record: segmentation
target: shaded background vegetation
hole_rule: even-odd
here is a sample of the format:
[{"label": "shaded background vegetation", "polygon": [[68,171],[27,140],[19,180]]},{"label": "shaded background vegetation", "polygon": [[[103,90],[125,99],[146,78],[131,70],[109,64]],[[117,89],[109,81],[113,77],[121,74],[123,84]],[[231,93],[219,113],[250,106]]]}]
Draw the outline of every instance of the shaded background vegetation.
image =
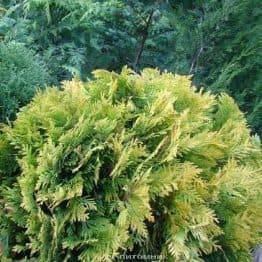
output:
[{"label": "shaded background vegetation", "polygon": [[[5,43],[12,42],[22,43],[26,48],[33,50],[46,66],[41,72],[45,75],[51,74],[46,83],[59,84],[62,80],[70,79],[74,74],[85,80],[90,76],[90,72],[97,68],[102,68],[119,71],[124,64],[138,71],[145,67],[156,67],[181,74],[192,74],[194,82],[198,87],[202,86],[215,92],[225,91],[236,99],[240,107],[246,114],[250,125],[255,133],[262,134],[262,108],[261,49],[261,0],[229,0],[216,1],[212,0],[198,1],[152,1],[116,0],[100,1],[66,0],[3,0],[0,9],[0,33],[1,41]],[[1,78],[0,86],[2,94],[4,85]],[[28,55],[28,64],[32,60]]]}]

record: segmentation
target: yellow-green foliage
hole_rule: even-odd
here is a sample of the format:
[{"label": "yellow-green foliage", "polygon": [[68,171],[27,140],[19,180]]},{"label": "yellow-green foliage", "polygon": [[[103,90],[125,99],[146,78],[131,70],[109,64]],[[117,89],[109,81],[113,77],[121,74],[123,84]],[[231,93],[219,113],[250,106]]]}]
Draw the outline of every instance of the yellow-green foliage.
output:
[{"label": "yellow-green foliage", "polygon": [[[190,78],[146,68],[139,76],[125,67],[120,75],[101,70],[94,72],[95,80],[85,83],[76,80],[64,83],[62,91],[52,88],[40,92],[29,105],[22,110],[12,127],[4,126],[0,145],[1,203],[2,207],[0,233],[3,247],[2,256],[13,260],[25,258],[37,261],[121,261],[120,254],[142,254],[164,255],[168,261],[250,261],[250,248],[261,241],[259,233],[262,225],[261,176],[261,152],[259,139],[250,136],[244,117],[232,99],[224,94],[216,98],[208,93],[198,92],[191,84]],[[16,167],[6,170],[6,157]]]}]

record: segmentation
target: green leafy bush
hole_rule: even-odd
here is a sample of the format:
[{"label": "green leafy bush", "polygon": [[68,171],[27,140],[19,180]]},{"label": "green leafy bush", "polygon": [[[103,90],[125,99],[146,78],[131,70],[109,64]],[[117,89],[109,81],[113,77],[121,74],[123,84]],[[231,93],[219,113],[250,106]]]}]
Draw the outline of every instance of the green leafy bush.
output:
[{"label": "green leafy bush", "polygon": [[[121,261],[121,255],[163,255],[170,261],[226,261],[250,261],[250,248],[261,240],[259,233],[261,227],[262,203],[259,189],[262,185],[261,174],[261,152],[259,138],[250,136],[243,115],[230,97],[224,94],[217,98],[209,93],[197,92],[188,77],[164,73],[160,74],[157,70],[146,69],[139,76],[125,67],[120,75],[101,70],[94,72],[95,80],[83,84],[76,80],[64,83],[62,91],[52,88],[39,92],[32,102],[22,110],[12,127],[8,126],[3,127],[0,148],[1,193],[0,233],[2,241],[2,256],[15,260],[24,258],[39,261]],[[6,169],[7,159],[14,164],[12,169]]]},{"label": "green leafy bush", "polygon": [[43,88],[48,82],[48,74],[42,61],[31,51],[26,48],[21,44],[15,43],[0,43],[0,94],[1,92],[0,101],[0,122],[6,121],[8,119],[14,119],[18,108],[28,103],[35,93],[37,88]]}]

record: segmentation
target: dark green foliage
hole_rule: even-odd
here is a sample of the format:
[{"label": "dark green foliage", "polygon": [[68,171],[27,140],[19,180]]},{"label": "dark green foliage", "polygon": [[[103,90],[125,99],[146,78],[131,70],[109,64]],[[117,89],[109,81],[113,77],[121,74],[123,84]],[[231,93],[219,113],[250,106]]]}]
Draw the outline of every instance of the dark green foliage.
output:
[{"label": "dark green foliage", "polygon": [[0,122],[4,122],[8,119],[13,120],[19,107],[26,105],[34,95],[37,88],[42,88],[49,82],[49,77],[44,64],[34,53],[26,48],[22,44],[14,43],[0,43],[0,116]]},{"label": "dark green foliage", "polygon": [[237,101],[240,107],[248,116],[248,121],[255,131],[262,135],[262,107],[261,103],[262,99],[262,76],[261,72],[262,64],[262,34],[261,30],[262,22],[262,6],[260,0],[235,0],[233,1],[196,1],[196,4],[190,8],[185,5],[177,9],[176,13],[177,41],[175,53],[180,62],[173,65],[174,69],[181,73],[194,74],[194,81],[199,86],[203,86],[217,92],[225,91],[234,97]]},{"label": "dark green foliage", "polygon": [[[0,188],[0,233],[3,250],[2,259],[52,262],[57,261],[121,261],[119,254],[164,255],[167,261],[250,261],[250,248],[261,241],[260,229],[262,225],[261,174],[261,150],[259,138],[250,136],[244,116],[230,97],[223,93],[217,98],[210,94],[196,91],[188,77],[166,73],[160,74],[157,70],[145,69],[140,76],[125,67],[120,75],[102,70],[94,71],[95,79],[84,84],[78,81],[65,82],[62,90],[51,88],[39,93],[29,105],[23,109],[13,126],[5,126],[0,141],[0,173],[2,182]],[[13,170],[6,169],[6,158],[17,167]]]},{"label": "dark green foliage", "polygon": [[[34,49],[48,61],[48,65],[53,75],[53,81],[58,83],[62,80],[71,78],[73,74],[86,78],[94,68],[104,68],[118,71],[126,64],[138,70],[146,66],[154,66],[162,64],[161,68],[165,68],[167,57],[171,55],[173,50],[172,28],[168,17],[171,7],[168,3],[163,3],[151,1],[120,1],[116,0],[104,1],[88,1],[74,0],[64,1],[42,0],[17,1],[13,0],[11,5],[5,6],[10,9],[4,13],[3,28],[10,28],[4,31],[3,36],[6,41],[18,39]],[[152,16],[148,24],[149,17]]]}]

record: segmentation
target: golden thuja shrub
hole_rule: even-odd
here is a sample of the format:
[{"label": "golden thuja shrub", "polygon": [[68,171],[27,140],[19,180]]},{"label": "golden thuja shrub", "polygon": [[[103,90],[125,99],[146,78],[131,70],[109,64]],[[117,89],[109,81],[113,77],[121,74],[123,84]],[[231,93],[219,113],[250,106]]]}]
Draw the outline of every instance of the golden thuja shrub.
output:
[{"label": "golden thuja shrub", "polygon": [[188,77],[146,69],[139,75],[124,67],[121,74],[100,70],[94,72],[94,80],[85,83],[75,80],[64,83],[62,90],[51,88],[39,92],[31,103],[22,109],[16,121],[10,126],[3,126],[0,143],[0,166],[1,182],[0,205],[0,226],[1,256],[12,261],[23,259],[30,261],[123,261],[123,257],[153,255],[160,256],[170,261],[249,261],[251,248],[261,241],[262,206],[261,195],[261,151],[259,138],[251,136],[244,117],[232,99],[224,93],[217,97],[195,89]]}]

